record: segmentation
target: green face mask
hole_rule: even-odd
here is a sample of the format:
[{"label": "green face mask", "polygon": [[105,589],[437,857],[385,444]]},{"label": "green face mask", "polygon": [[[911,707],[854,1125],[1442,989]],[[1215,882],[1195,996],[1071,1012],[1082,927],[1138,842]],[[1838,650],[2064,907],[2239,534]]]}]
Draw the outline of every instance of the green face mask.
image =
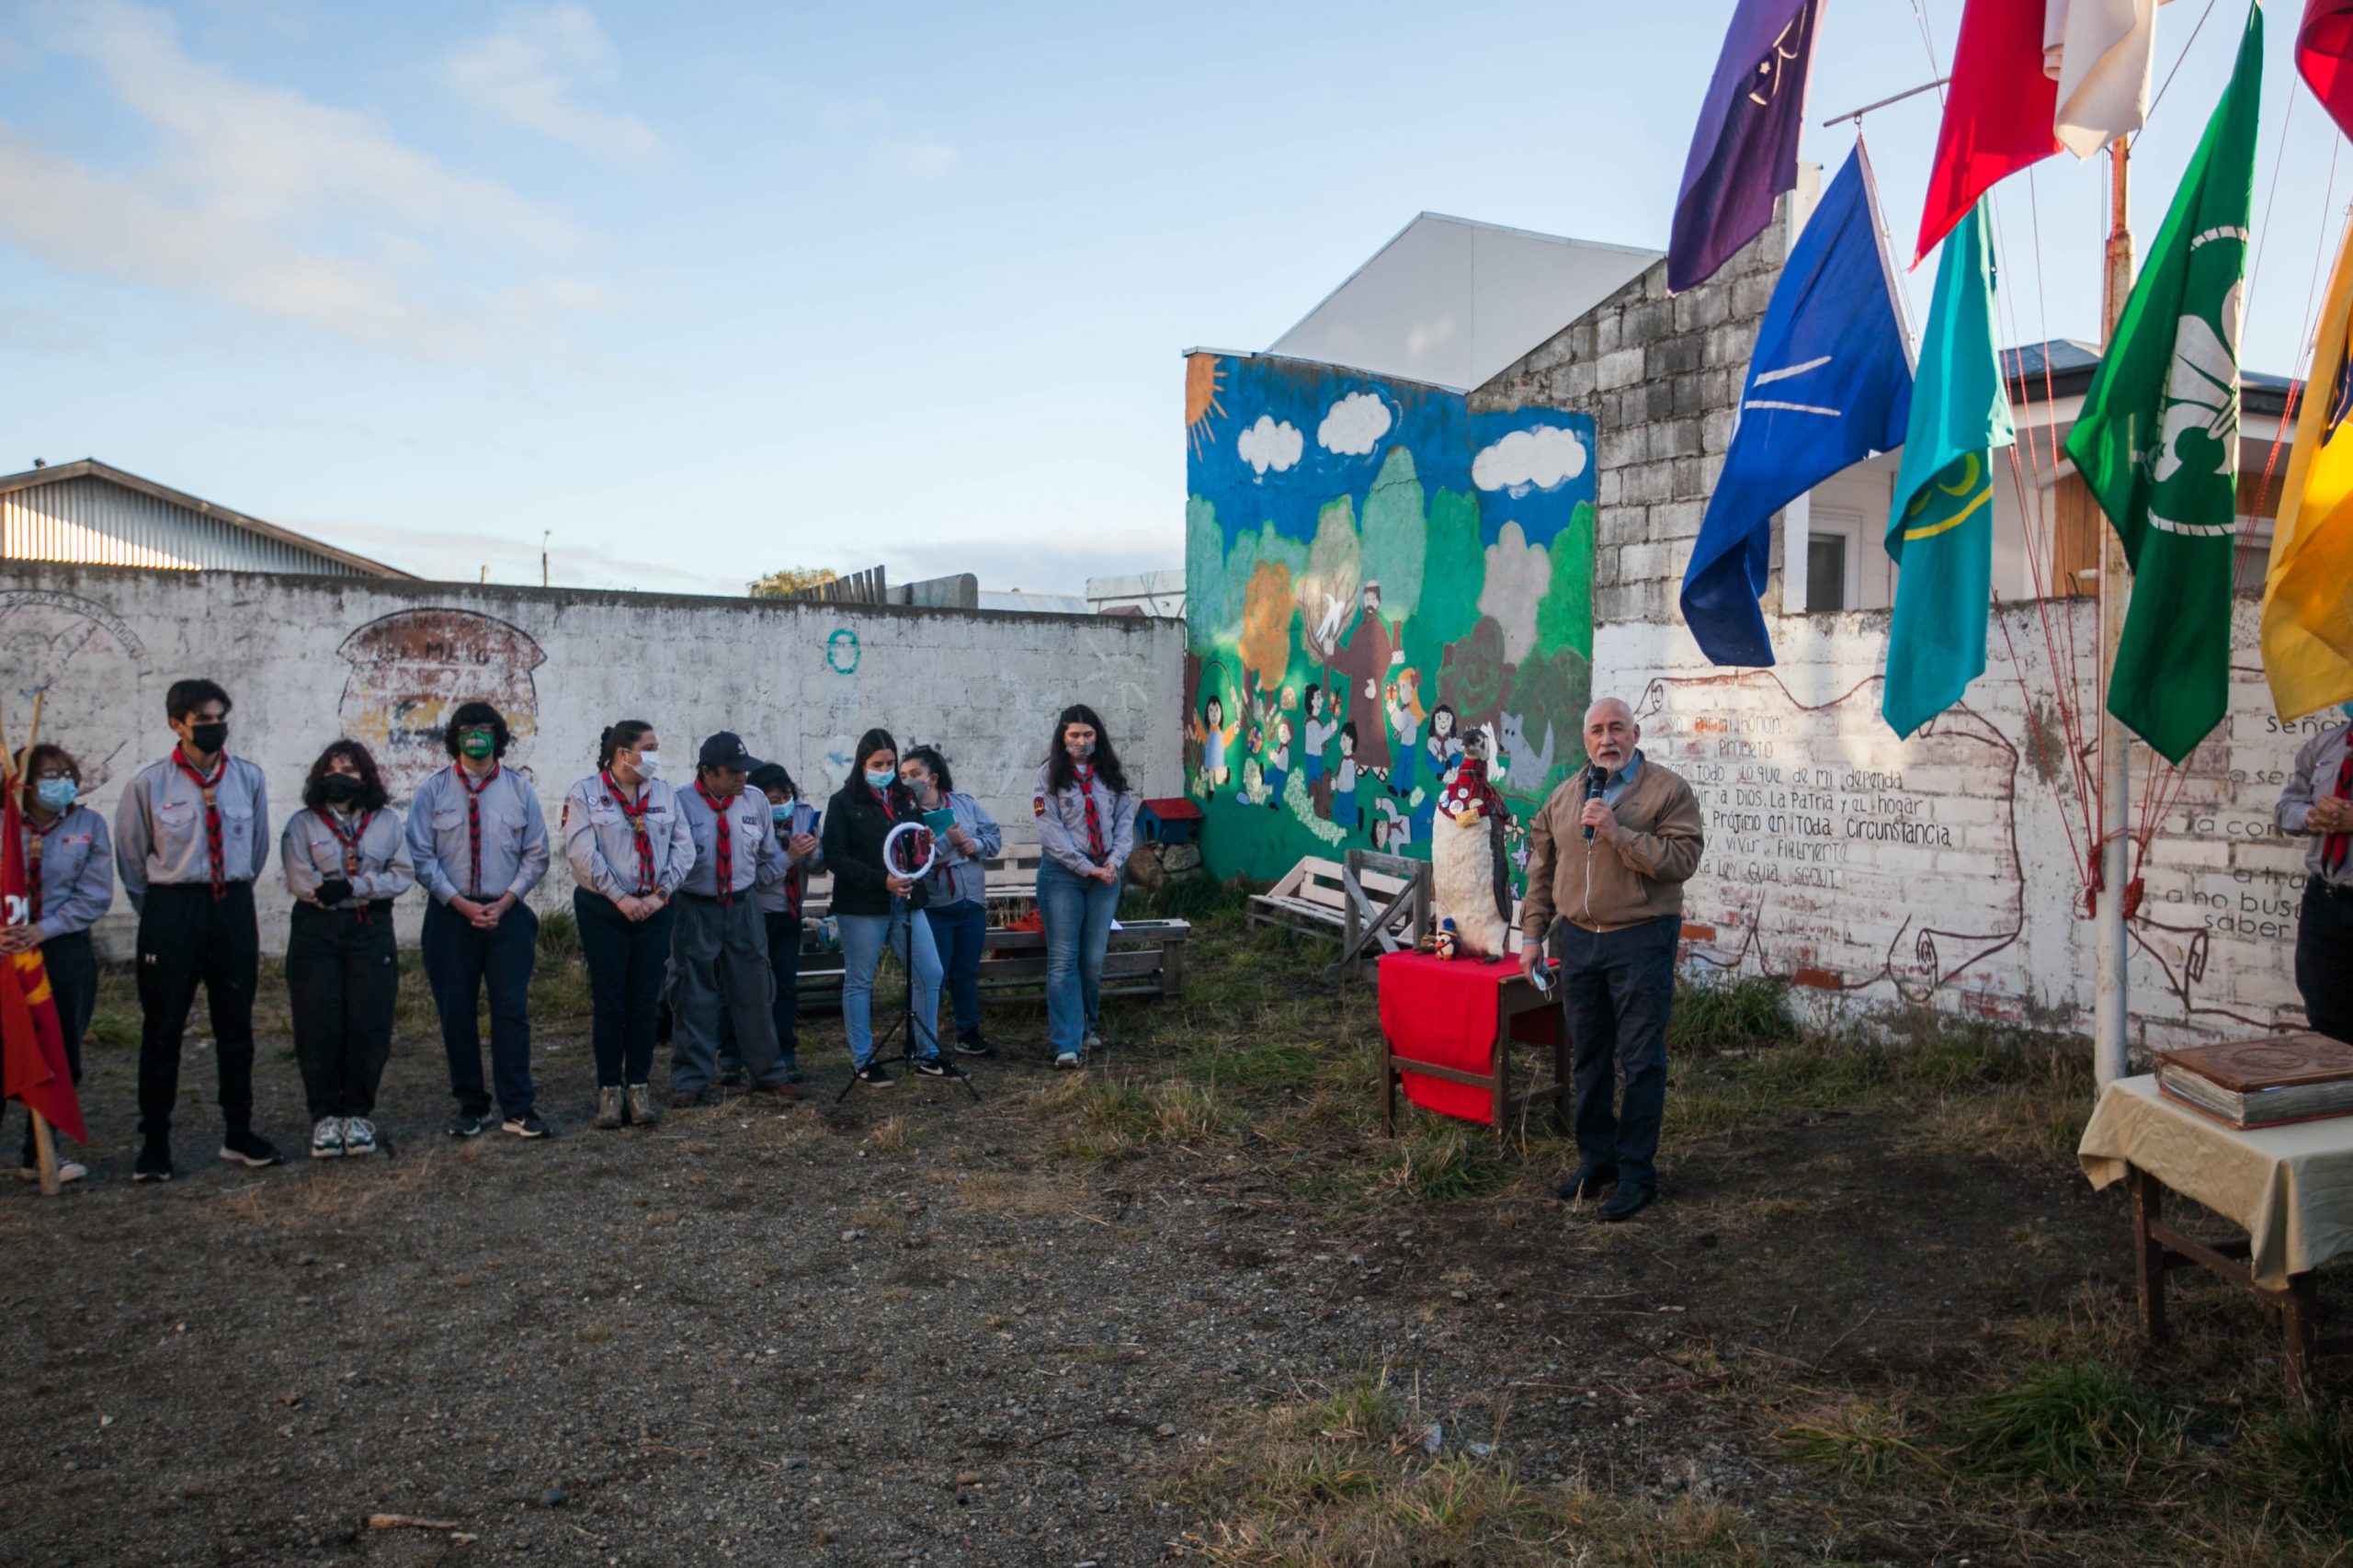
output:
[{"label": "green face mask", "polygon": [[479,759],[492,756],[494,750],[494,738],[492,733],[483,731],[472,731],[460,736],[460,747],[463,755],[471,758]]}]

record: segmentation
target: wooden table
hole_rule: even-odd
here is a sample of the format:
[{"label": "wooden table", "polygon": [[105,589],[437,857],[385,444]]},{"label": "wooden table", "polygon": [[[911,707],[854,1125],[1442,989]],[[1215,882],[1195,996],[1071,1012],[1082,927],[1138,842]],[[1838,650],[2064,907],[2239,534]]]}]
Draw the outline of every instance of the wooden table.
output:
[{"label": "wooden table", "polygon": [[[1571,1046],[1556,997],[1539,990],[1525,978],[1516,961],[1491,964],[1473,960],[1442,960],[1420,953],[1396,953],[1378,960],[1384,1046],[1383,1131],[1394,1136],[1400,1091],[1425,1108],[1489,1124],[1499,1140],[1527,1113],[1546,1107],[1555,1132],[1569,1132],[1574,1107]],[[1534,1045],[1551,1062],[1551,1081],[1513,1092],[1511,1046]],[[1481,1091],[1477,1096],[1446,1092],[1450,1085]],[[1404,1084],[1406,1074],[1422,1082]]]}]

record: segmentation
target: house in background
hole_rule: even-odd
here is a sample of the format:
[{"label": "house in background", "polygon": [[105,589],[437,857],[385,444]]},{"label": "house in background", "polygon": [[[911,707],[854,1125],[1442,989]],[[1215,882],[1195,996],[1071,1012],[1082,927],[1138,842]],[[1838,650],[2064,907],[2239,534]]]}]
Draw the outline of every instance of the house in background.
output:
[{"label": "house in background", "polygon": [[0,477],[0,559],[180,570],[217,570],[411,580],[412,574],[87,458]]}]

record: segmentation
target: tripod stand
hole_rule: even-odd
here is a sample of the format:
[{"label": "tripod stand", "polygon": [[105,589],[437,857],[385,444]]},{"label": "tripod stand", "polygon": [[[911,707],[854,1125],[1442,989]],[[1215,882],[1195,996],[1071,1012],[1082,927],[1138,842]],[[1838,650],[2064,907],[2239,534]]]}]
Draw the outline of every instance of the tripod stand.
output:
[{"label": "tripod stand", "polygon": [[[914,1005],[915,972],[912,955],[914,923],[921,912],[909,903],[902,924],[901,957],[904,973],[903,1003],[898,1016],[881,1035],[875,1038],[869,1065],[899,1064],[911,1067],[917,1060]],[[933,1058],[944,1068],[943,1075],[961,1081],[974,1103],[981,1097],[969,1074],[938,1041],[936,1006],[933,1023]],[[846,1098],[850,1089],[860,1081],[857,1068],[836,1096],[837,1105]],[[895,1036],[901,1041],[897,1054],[885,1056],[882,1052]]]}]

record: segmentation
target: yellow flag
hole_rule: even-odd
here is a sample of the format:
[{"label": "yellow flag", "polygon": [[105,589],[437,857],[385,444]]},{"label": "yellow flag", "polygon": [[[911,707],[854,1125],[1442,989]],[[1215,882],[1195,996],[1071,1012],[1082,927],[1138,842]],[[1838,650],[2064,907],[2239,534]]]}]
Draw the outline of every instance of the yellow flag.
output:
[{"label": "yellow flag", "polygon": [[2260,633],[2263,660],[2276,705],[2283,718],[2297,718],[2353,699],[2353,426],[2347,423],[2353,409],[2353,226],[2349,226],[2332,275],[2313,364],[2303,392],[2267,574]]}]

